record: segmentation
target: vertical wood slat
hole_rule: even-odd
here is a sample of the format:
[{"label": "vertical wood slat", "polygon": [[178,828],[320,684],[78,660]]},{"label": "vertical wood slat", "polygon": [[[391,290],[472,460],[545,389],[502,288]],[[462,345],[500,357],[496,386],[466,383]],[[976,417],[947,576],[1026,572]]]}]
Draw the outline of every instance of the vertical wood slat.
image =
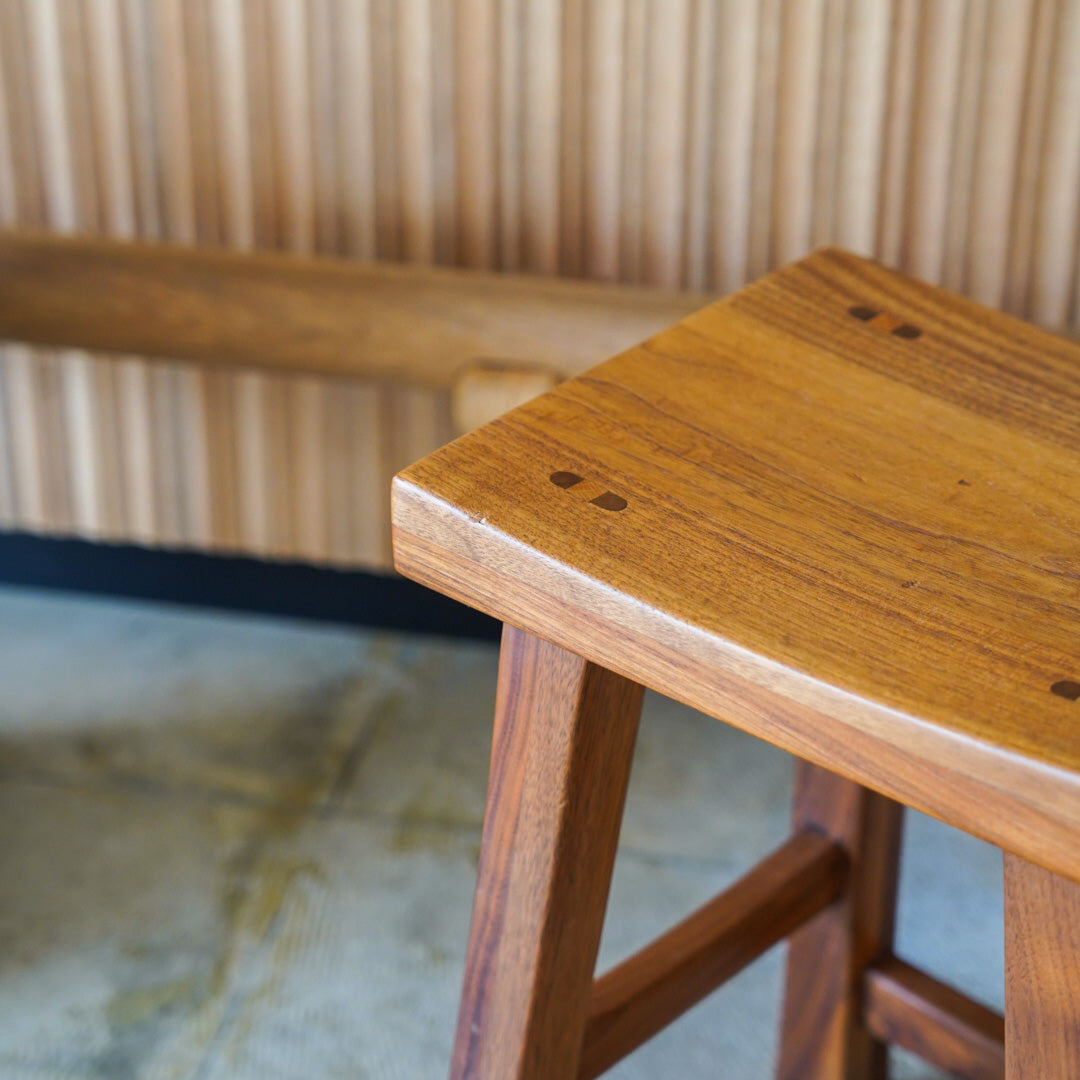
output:
[{"label": "vertical wood slat", "polygon": [[680,279],[691,289],[703,290],[708,277],[710,237],[709,232],[709,203],[708,162],[713,150],[715,64],[714,57],[717,26],[717,7],[708,0],[695,0],[690,12],[690,33],[693,46],[688,52],[688,82],[685,211],[681,225],[683,230]]},{"label": "vertical wood slat", "polygon": [[766,272],[770,265],[774,220],[775,149],[777,129],[779,58],[783,6],[779,0],[761,0],[757,5],[758,23],[754,64],[754,111],[753,134],[750,150],[751,190],[747,244],[747,259],[744,272],[746,279],[751,280]]},{"label": "vertical wood slat", "polygon": [[892,4],[875,0],[854,0],[845,10],[843,69],[836,169],[835,224],[832,235],[836,242],[861,254],[873,254],[875,231],[878,219],[886,122],[887,81]]},{"label": "vertical wood slat", "polygon": [[846,36],[844,0],[825,0],[820,18],[818,113],[815,136],[812,144],[814,156],[812,185],[809,190],[812,201],[810,229],[810,245],[818,246],[833,236],[837,230],[837,216],[843,213],[843,204],[836,199],[839,176],[837,168],[841,155],[842,106]]},{"label": "vertical wood slat", "polygon": [[477,268],[494,266],[496,259],[496,214],[497,168],[495,118],[497,63],[497,9],[493,0],[463,0],[455,5],[454,93],[456,142],[456,193],[458,212],[458,260],[463,266]]},{"label": "vertical wood slat", "polygon": [[393,42],[398,120],[395,129],[398,164],[398,191],[401,220],[401,252],[406,260],[427,263],[434,261],[434,186],[433,47],[430,3],[425,0],[398,0],[394,13],[394,37]]},{"label": "vertical wood slat", "polygon": [[915,56],[915,78],[911,140],[906,194],[907,210],[901,253],[902,262],[918,276],[938,284],[943,276],[948,218],[949,176],[956,129],[956,116],[960,82],[965,4],[923,5],[919,10],[918,44]]},{"label": "vertical wood slat", "polygon": [[525,41],[523,69],[516,73],[522,88],[522,160],[520,173],[521,197],[522,268],[551,275],[557,271],[559,243],[560,102],[559,87],[562,76],[561,33],[561,7],[546,0],[522,0],[522,27]]},{"label": "vertical wood slat", "polygon": [[877,219],[875,223],[875,252],[885,261],[893,265],[900,265],[904,229],[908,166],[911,151],[915,96],[915,59],[918,40],[919,0],[893,0],[894,7],[888,47],[888,73],[881,153]]},{"label": "vertical wood slat", "polygon": [[945,287],[959,291],[966,286],[966,253],[971,217],[971,205],[977,178],[975,173],[977,140],[979,133],[979,101],[984,90],[983,79],[987,48],[986,40],[989,15],[989,0],[968,0],[965,25],[962,40],[957,87],[956,121],[952,137],[950,178],[947,187],[947,226],[943,237],[944,245],[941,280]]},{"label": "vertical wood slat", "polygon": [[1009,235],[1000,223],[1008,221],[1018,182],[1014,161],[1023,160],[1021,141],[1025,78],[1034,18],[1035,0],[1019,0],[1015,3],[989,6],[982,80],[979,97],[980,123],[975,155],[974,175],[969,232],[964,251],[966,262],[965,288],[975,300],[993,306],[1004,303],[1008,264]]},{"label": "vertical wood slat", "polygon": [[825,0],[784,5],[781,10],[780,43],[775,99],[776,110],[774,175],[772,192],[770,264],[786,263],[811,247],[813,240],[815,150],[819,134],[817,118],[826,116],[825,103],[819,95],[823,74],[825,14]]},{"label": "vertical wood slat", "polygon": [[687,150],[688,52],[690,47],[691,9],[690,0],[670,0],[662,5],[652,5],[646,25],[647,40],[643,148],[641,267],[639,274],[642,283],[676,288],[681,281],[686,155]]},{"label": "vertical wood slat", "polygon": [[333,56],[339,75],[335,90],[340,100],[338,141],[340,178],[339,193],[343,233],[338,239],[341,252],[368,259],[375,258],[376,216],[374,170],[374,116],[371,0],[341,0],[335,9]]},{"label": "vertical wood slat", "polygon": [[604,280],[616,280],[619,268],[620,156],[623,128],[623,103],[620,91],[623,79],[624,54],[621,45],[624,37],[626,12],[624,0],[594,0],[586,7],[585,52],[583,83],[584,105],[583,128],[582,196],[583,270],[586,276]]},{"label": "vertical wood slat", "polygon": [[155,489],[152,462],[154,443],[150,388],[150,369],[145,363],[133,358],[117,358],[116,363],[118,438],[121,448],[121,482],[122,498],[125,511],[124,530],[126,537],[136,542],[153,543],[158,539]]},{"label": "vertical wood slat", "polygon": [[716,49],[714,152],[712,158],[711,243],[712,247],[711,280],[721,292],[734,291],[748,274],[752,206],[755,87],[754,77],[759,27],[758,12],[753,5],[722,5],[718,17]]},{"label": "vertical wood slat", "polygon": [[1080,218],[1080,126],[1077,122],[1080,100],[1080,3],[1065,1],[1061,5],[1055,27],[1051,77],[1051,92],[1048,99],[1036,221],[1030,300],[1032,315],[1037,319],[1059,326],[1079,314],[1072,303],[1076,280],[1078,222]]},{"label": "vertical wood slat", "polygon": [[[11,0],[0,6],[0,219],[6,224],[240,247],[275,247],[727,290],[820,242],[848,245],[1046,323],[1080,323],[1080,77],[1070,59],[1080,47],[1080,0],[973,1],[928,7],[912,0],[713,3],[709,0],[208,0]],[[386,566],[383,490],[393,459],[430,450],[445,433],[445,405],[400,405],[408,391],[307,380],[204,373],[183,365],[144,367],[138,361],[41,353],[15,349],[0,363],[0,518],[21,527],[232,550],[253,544],[266,554]],[[332,491],[370,508],[335,516]]]}]

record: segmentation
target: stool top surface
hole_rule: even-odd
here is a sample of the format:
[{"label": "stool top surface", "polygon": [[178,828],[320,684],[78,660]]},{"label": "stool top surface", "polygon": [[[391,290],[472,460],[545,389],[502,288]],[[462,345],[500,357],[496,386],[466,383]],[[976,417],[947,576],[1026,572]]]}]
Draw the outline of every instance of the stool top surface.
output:
[{"label": "stool top surface", "polygon": [[402,573],[1064,873],[1080,878],[1080,350],[1045,332],[841,251],[825,250],[786,267],[446,447],[406,470],[394,482],[396,562]]}]

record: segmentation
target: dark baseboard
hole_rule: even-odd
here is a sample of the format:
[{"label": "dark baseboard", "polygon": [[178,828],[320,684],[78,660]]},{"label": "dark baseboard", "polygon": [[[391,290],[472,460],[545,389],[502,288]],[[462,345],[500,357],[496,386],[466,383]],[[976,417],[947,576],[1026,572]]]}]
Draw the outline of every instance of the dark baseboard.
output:
[{"label": "dark baseboard", "polygon": [[165,551],[134,546],[42,537],[24,533],[0,532],[0,579],[2,583],[306,619],[341,624],[497,641],[501,625],[495,620],[401,577],[356,571],[344,571],[293,563],[183,551]]}]

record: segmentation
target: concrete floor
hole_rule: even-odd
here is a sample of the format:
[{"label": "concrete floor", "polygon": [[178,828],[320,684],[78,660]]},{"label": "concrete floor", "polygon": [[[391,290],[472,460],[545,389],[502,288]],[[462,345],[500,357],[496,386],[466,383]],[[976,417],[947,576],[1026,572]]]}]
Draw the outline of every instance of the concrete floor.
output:
[{"label": "concrete floor", "polygon": [[[23,1078],[146,1078],[182,1080],[329,1078],[414,1080],[444,1075],[455,1015],[484,796],[496,662],[493,647],[0,588],[0,1076]],[[670,702],[649,698],[640,737],[600,965],[616,961],[732,880],[786,834],[790,758]],[[901,953],[1002,1007],[1000,858],[994,850],[917,815],[910,815],[900,922]],[[652,1078],[763,1080],[771,1073],[781,953],[774,951],[610,1074],[620,1080]],[[937,1075],[908,1058],[897,1058],[894,1076],[908,1080]]]}]

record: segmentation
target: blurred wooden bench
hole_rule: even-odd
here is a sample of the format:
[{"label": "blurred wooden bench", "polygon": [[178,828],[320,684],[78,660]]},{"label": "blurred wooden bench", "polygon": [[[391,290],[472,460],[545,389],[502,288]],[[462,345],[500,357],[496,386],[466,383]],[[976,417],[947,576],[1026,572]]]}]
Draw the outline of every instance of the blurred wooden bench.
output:
[{"label": "blurred wooden bench", "polygon": [[350,376],[458,391],[462,416],[480,415],[480,400],[501,378],[505,401],[587,368],[701,306],[705,296],[546,278],[266,253],[250,254],[50,235],[0,232],[0,340],[192,361],[212,367],[246,367],[278,372]]},{"label": "blurred wooden bench", "polygon": [[[388,488],[393,472],[412,459],[687,314],[705,300],[695,295],[552,279],[264,253],[248,254],[8,231],[0,234],[0,340],[45,347],[31,355],[23,345],[0,348],[0,425],[11,424],[0,438],[0,505],[0,527],[390,569]],[[18,491],[5,491],[5,480],[13,475]]]}]

